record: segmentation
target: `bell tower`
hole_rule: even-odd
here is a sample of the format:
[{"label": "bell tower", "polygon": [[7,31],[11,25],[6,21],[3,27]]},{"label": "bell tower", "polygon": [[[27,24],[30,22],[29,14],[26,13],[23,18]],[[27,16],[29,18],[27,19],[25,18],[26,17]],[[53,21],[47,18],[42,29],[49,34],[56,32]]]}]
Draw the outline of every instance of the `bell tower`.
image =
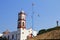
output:
[{"label": "bell tower", "polygon": [[21,11],[18,15],[18,28],[17,26],[18,29],[23,28],[23,29],[26,28],[26,15],[24,11],[22,9]]}]

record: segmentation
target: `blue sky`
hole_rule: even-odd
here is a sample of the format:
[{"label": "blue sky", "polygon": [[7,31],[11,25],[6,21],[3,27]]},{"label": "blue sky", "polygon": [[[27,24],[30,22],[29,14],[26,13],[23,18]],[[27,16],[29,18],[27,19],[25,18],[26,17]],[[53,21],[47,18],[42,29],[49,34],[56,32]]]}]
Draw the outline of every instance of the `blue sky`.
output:
[{"label": "blue sky", "polygon": [[[9,29],[11,31],[16,31],[17,29],[17,25],[18,13],[20,12],[21,8],[24,10],[27,15],[26,18],[26,27],[28,28],[32,27],[32,17],[31,19],[32,11],[32,3],[34,3],[34,10],[33,8],[34,12],[33,25],[33,29],[38,31],[42,29],[46,29],[51,28],[56,26],[56,22],[57,20],[60,21],[60,0],[0,0],[0,33],[1,33],[7,29]],[[39,14],[41,16],[36,16]],[[59,24],[60,26],[60,23]]]}]

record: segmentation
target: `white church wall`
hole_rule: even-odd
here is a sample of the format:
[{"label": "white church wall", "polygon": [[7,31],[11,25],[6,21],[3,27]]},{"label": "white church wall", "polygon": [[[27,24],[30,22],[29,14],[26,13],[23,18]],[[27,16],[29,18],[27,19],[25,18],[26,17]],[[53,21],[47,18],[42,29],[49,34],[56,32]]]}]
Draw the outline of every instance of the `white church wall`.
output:
[{"label": "white church wall", "polygon": [[[16,31],[8,33],[10,34],[4,34],[4,36],[6,36],[7,39],[9,35],[9,40],[22,40],[26,40],[28,35],[32,34],[32,28],[28,29],[23,29],[21,28]],[[36,32],[35,30],[33,34],[36,36]],[[12,35],[14,35],[14,38],[12,39]]]}]

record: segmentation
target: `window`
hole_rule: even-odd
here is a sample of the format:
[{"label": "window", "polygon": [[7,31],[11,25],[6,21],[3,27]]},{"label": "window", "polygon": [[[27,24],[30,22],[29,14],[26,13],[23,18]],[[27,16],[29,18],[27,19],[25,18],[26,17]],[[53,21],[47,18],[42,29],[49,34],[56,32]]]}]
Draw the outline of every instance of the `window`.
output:
[{"label": "window", "polygon": [[9,40],[9,34],[8,36],[8,40]]},{"label": "window", "polygon": [[30,31],[29,30],[29,32],[30,32]]},{"label": "window", "polygon": [[14,35],[12,35],[12,40],[14,37]]},{"label": "window", "polygon": [[24,23],[23,21],[23,25],[24,27]]},{"label": "window", "polygon": [[21,33],[24,34],[24,32]]}]

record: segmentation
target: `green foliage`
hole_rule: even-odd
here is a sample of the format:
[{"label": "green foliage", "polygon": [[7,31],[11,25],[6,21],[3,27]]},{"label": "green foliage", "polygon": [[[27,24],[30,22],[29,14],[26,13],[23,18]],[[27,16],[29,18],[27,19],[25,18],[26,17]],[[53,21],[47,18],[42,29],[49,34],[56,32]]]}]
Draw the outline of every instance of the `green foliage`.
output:
[{"label": "green foliage", "polygon": [[60,30],[60,26],[58,27],[56,27],[45,30],[47,29],[44,29],[40,30],[37,35],[43,34],[44,33],[49,32],[53,30]]},{"label": "green foliage", "polygon": [[47,32],[54,30],[60,30],[60,27],[56,27],[48,29],[47,28]]},{"label": "green foliage", "polygon": [[47,30],[43,29],[39,31],[37,35],[45,33],[46,31]]},{"label": "green foliage", "polygon": [[2,38],[1,36],[0,39],[1,40],[8,40],[6,37]]}]

